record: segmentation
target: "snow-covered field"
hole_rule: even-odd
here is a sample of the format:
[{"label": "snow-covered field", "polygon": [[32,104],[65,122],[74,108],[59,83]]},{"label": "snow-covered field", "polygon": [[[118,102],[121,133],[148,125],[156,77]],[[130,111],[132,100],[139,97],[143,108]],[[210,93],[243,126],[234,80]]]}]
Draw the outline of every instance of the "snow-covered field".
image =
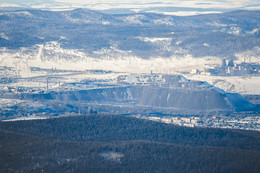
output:
[{"label": "snow-covered field", "polygon": [[[45,87],[46,78],[55,77],[59,77],[60,82],[77,82],[86,79],[114,79],[124,73],[138,73],[136,74],[148,73],[179,74],[185,72],[190,72],[192,68],[202,70],[213,67],[220,64],[221,60],[215,57],[209,57],[195,58],[188,54],[184,56],[176,57],[176,56],[167,58],[159,57],[153,57],[149,59],[145,59],[135,56],[130,56],[127,51],[116,50],[116,48],[106,49],[96,52],[97,57],[93,57],[79,50],[71,49],[64,49],[56,42],[51,42],[43,45],[36,45],[30,48],[22,48],[18,51],[10,50],[3,47],[0,51],[0,66],[12,67],[13,71],[4,71],[1,75],[12,77],[17,76],[27,80],[19,81],[13,84],[15,86],[24,86]],[[186,74],[187,79],[206,81],[228,92],[237,92],[243,94],[260,94],[260,76],[241,76],[239,77],[225,76],[226,77],[216,76],[194,75]],[[255,56],[250,52],[240,53],[238,62],[244,61],[244,57],[250,57],[251,62],[259,62],[259,57]],[[68,71],[64,71],[54,74],[49,71],[32,71],[30,67],[38,67],[42,69],[69,70],[77,71],[72,73]],[[163,38],[141,38],[146,41],[157,42],[159,43],[163,41],[168,42],[168,40]],[[86,71],[88,70],[97,70],[112,71],[113,73],[94,74]],[[31,78],[39,78],[44,83],[34,82],[29,80]]]},{"label": "snow-covered field", "polygon": [[[82,52],[77,50],[67,49],[62,49],[59,45],[55,43],[51,43],[50,45],[37,45],[31,48],[22,48],[18,51],[15,51],[3,49],[0,52],[0,61],[2,66],[15,67],[17,71],[21,77],[32,77],[39,74],[32,73],[29,67],[36,67],[52,69],[75,70],[97,70],[95,69],[109,70],[117,72],[142,73],[148,73],[152,72],[163,73],[175,73],[178,71],[184,70],[195,67],[202,69],[210,66],[205,64],[212,64],[218,62],[214,57],[202,58],[193,58],[192,55],[187,54],[186,56],[165,58],[161,57],[154,57],[149,59],[145,59],[135,56],[128,55],[128,53],[120,50],[112,49],[105,49],[98,52],[99,57],[92,57]],[[48,55],[44,55],[43,50],[48,53]]]}]

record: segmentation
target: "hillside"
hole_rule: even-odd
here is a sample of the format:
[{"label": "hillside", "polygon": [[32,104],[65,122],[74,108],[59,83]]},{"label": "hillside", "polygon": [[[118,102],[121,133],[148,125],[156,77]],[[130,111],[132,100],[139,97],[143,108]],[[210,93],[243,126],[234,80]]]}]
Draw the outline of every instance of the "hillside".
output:
[{"label": "hillside", "polygon": [[180,75],[172,75],[153,74],[149,75],[133,75],[119,76],[116,80],[116,82],[105,82],[97,85],[96,82],[86,80],[80,84],[76,84],[79,86],[92,85],[96,87],[87,90],[61,91],[54,91],[47,93],[39,93],[35,94],[25,93],[15,96],[23,100],[46,101],[44,100],[61,101],[65,102],[68,101],[77,101],[91,103],[97,103],[107,105],[112,105],[116,107],[124,106],[135,107],[137,106],[142,107],[165,109],[169,109],[176,112],[186,113],[209,112],[216,112],[218,111],[223,112],[242,111],[253,110],[254,106],[240,95],[235,93],[227,93],[220,89],[210,85],[206,82],[195,81],[189,80]]},{"label": "hillside", "polygon": [[18,171],[33,172],[112,172],[191,172],[259,172],[260,168],[259,136],[259,132],[231,130],[188,128],[169,125],[127,117],[119,116],[88,116],[57,118],[44,120],[9,122],[0,122],[1,157],[0,168],[0,172],[14,172]]},{"label": "hillside", "polygon": [[[67,113],[81,114],[89,114],[96,112],[108,114],[147,114],[151,113],[192,115],[227,114],[234,112],[255,111],[255,105],[251,103],[238,93],[228,93],[205,82],[189,80],[180,75],[152,74],[130,75],[119,75],[116,79],[102,80],[93,80],[85,79],[79,82],[66,83],[51,90],[42,92],[27,92],[31,90],[24,88],[20,88],[21,92],[12,93],[5,90],[1,92],[1,98],[6,99],[8,104],[4,104],[0,110],[2,113],[2,119],[11,119],[19,116],[37,115],[42,117],[49,116],[63,115]],[[52,81],[57,82],[54,76]]]},{"label": "hillside", "polygon": [[[51,41],[57,41],[64,49],[77,49],[88,53],[90,56],[99,57],[98,51],[105,49],[116,51],[118,55],[123,50],[130,56],[137,56],[142,58],[179,56],[189,54],[195,57],[213,56],[221,58],[228,57],[235,60],[236,54],[247,51],[252,51],[257,54],[256,48],[260,45],[259,36],[259,16],[260,11],[240,11],[228,12],[221,14],[211,14],[186,17],[174,16],[169,16],[160,14],[146,13],[112,15],[85,9],[77,9],[70,11],[50,11],[34,10],[0,11],[0,47],[6,47],[10,49],[18,49],[22,47],[31,47],[36,44],[44,44]],[[52,56],[48,52],[44,52],[45,56]],[[113,53],[108,56],[113,56]]]}]

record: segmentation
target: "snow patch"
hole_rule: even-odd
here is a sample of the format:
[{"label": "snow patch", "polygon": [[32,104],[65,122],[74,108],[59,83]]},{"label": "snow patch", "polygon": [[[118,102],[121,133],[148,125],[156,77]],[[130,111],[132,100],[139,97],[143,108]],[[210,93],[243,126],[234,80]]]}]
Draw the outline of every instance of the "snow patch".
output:
[{"label": "snow patch", "polygon": [[253,31],[247,32],[252,35],[258,32],[259,32],[259,28],[256,28],[252,30]]},{"label": "snow patch", "polygon": [[4,4],[0,4],[0,7],[21,7],[21,6],[17,4],[3,3]]},{"label": "snow patch", "polygon": [[33,16],[30,12],[26,11],[12,11],[14,12],[10,11],[12,12],[7,11],[5,12],[0,12],[0,15],[6,15],[10,16],[14,15],[27,16]]},{"label": "snow patch", "polygon": [[205,43],[204,42],[203,46],[208,47],[209,47],[209,44]]},{"label": "snow patch", "polygon": [[122,153],[110,151],[106,151],[108,152],[104,152],[99,155],[104,159],[108,161],[110,161],[118,163],[122,162],[121,161],[121,160],[124,156]]},{"label": "snow patch", "polygon": [[240,35],[242,29],[239,27],[235,26],[231,26],[229,29],[223,28],[222,31],[227,33],[230,34],[236,35]]},{"label": "snow patch", "polygon": [[50,117],[46,117],[34,116],[29,116],[27,117],[20,117],[12,119],[4,120],[0,120],[5,122],[12,121],[18,121],[31,120],[46,119]]},{"label": "snow patch", "polygon": [[168,93],[167,99],[167,103],[169,101],[171,94],[172,93]]},{"label": "snow patch", "polygon": [[180,16],[190,16],[204,14],[212,14],[223,13],[219,11],[203,11],[205,12],[197,11],[178,11],[176,12],[161,12],[165,15],[169,15]]},{"label": "snow patch", "polygon": [[153,42],[151,43],[160,42],[169,42],[169,44],[172,40],[172,38],[168,38],[158,37],[136,37],[145,42]]},{"label": "snow patch", "polygon": [[137,14],[139,15],[134,15],[128,16],[122,20],[126,22],[127,22],[131,24],[142,24],[142,21],[141,20],[145,19],[145,16],[143,15]]},{"label": "snow patch", "polygon": [[171,21],[171,18],[167,17],[169,18],[164,18],[156,20],[154,20],[154,23],[157,24],[172,25],[174,25],[174,22]]},{"label": "snow patch", "polygon": [[4,33],[0,33],[0,37],[6,40],[9,40],[8,36]]}]

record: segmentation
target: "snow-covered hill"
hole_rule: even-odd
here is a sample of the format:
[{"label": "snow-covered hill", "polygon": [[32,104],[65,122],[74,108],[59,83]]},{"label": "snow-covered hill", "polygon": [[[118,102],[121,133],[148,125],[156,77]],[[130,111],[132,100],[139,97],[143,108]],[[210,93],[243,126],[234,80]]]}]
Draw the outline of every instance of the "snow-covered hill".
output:
[{"label": "snow-covered hill", "polygon": [[37,44],[43,44],[55,41],[59,43],[63,49],[77,49],[91,54],[91,56],[97,56],[101,50],[113,50],[114,47],[119,50],[128,52],[128,56],[137,56],[143,58],[162,57],[166,58],[176,56],[189,54],[197,58],[211,56],[221,58],[231,58],[236,59],[238,54],[248,51],[253,51],[260,46],[259,31],[260,11],[237,11],[218,14],[212,14],[192,16],[187,17],[171,16],[149,13],[141,13],[113,15],[84,9],[77,9],[70,11],[50,11],[32,10],[0,11],[0,47],[6,47],[10,49],[18,49],[24,47],[31,47]]},{"label": "snow-covered hill", "polygon": [[[151,75],[129,75],[119,76],[116,80],[116,82],[100,83],[97,81],[92,85],[96,85],[96,87],[84,90],[62,91],[56,91],[54,90],[48,93],[39,93],[35,94],[25,93],[18,96],[23,100],[27,100],[42,101],[46,100],[60,102],[73,102],[73,101],[91,104],[105,105],[114,107],[112,110],[122,107],[132,107],[137,109],[144,108],[158,110],[162,112],[167,112],[165,109],[172,112],[185,113],[190,113],[221,112],[243,111],[252,109],[255,107],[251,103],[244,99],[241,95],[228,93],[205,82],[191,81],[181,76],[175,75],[168,75],[155,74]],[[91,85],[90,81],[85,81],[86,82],[77,85]],[[128,109],[121,109],[119,113],[125,113],[129,111]]]}]

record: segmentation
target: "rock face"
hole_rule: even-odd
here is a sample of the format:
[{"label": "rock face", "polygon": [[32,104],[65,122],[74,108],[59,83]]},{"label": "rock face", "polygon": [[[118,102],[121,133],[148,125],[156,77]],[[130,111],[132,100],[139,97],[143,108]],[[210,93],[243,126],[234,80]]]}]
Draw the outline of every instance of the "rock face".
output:
[{"label": "rock face", "polygon": [[119,76],[116,83],[113,86],[97,88],[88,90],[84,90],[60,92],[53,92],[41,94],[27,95],[23,98],[38,100],[43,100],[72,101],[82,101],[92,103],[111,105],[117,105],[132,106],[175,110],[179,112],[185,112],[189,111],[200,112],[227,111],[241,111],[253,109],[255,106],[238,94],[228,93],[205,82],[193,81],[188,80],[182,76],[176,75],[168,75],[155,74],[151,75],[139,75]]}]

